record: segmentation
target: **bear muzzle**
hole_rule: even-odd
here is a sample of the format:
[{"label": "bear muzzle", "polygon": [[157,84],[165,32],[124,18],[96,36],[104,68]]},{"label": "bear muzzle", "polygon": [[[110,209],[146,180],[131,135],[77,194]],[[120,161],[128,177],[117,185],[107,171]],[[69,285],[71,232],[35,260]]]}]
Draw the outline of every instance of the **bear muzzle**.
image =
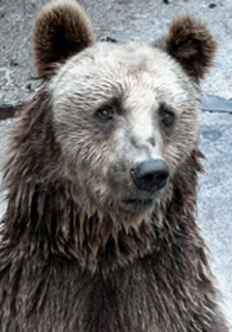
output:
[{"label": "bear muzzle", "polygon": [[129,211],[139,212],[145,210],[149,208],[154,204],[155,200],[159,198],[162,192],[162,190],[165,186],[168,180],[169,176],[169,170],[167,164],[161,159],[148,159],[139,163],[135,163],[130,170],[130,175],[134,188],[132,191],[129,190],[122,200],[123,208]]}]

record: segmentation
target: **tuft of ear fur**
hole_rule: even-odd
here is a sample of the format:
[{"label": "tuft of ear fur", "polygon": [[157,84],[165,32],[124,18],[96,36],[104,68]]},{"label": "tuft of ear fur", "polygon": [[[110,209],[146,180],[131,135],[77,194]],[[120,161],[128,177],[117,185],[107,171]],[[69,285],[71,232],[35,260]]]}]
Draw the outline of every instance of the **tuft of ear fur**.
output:
[{"label": "tuft of ear fur", "polygon": [[46,5],[42,10],[37,17],[35,25],[34,38],[35,63],[38,73],[41,77],[45,77],[52,73],[53,64],[62,63],[69,57],[79,52],[93,43],[93,33],[91,23],[84,11],[75,1],[69,0],[56,0],[50,4]]},{"label": "tuft of ear fur", "polygon": [[166,48],[168,53],[178,61],[190,76],[197,80],[204,77],[205,74],[212,63],[213,58],[215,54],[217,44],[211,35],[205,24],[202,23],[188,16],[184,16],[173,21],[170,27],[169,33],[166,39]]}]

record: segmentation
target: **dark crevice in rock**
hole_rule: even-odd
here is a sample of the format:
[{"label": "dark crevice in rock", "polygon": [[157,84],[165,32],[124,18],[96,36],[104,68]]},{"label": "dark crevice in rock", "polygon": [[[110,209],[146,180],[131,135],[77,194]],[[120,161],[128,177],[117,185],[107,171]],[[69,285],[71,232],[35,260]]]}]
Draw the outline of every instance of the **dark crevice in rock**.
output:
[{"label": "dark crevice in rock", "polygon": [[0,104],[0,121],[3,120],[5,120],[9,118],[13,118],[14,117],[16,112],[20,110],[22,108],[23,104],[18,104],[14,105],[10,104]]}]

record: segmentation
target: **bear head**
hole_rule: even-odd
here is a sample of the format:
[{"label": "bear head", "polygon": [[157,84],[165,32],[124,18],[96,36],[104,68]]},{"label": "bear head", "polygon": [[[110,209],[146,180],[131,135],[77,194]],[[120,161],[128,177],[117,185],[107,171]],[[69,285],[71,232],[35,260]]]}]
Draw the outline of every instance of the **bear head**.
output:
[{"label": "bear head", "polygon": [[211,62],[215,49],[215,43],[205,25],[187,16],[174,21],[167,36],[162,43],[146,44],[138,41],[126,44],[115,44],[104,42],[95,42],[90,21],[79,5],[72,1],[58,2],[44,8],[37,19],[35,29],[35,61],[39,75],[48,80],[47,89],[50,96],[55,139],[60,146],[68,170],[72,169],[73,178],[82,189],[83,204],[88,201],[96,207],[111,210],[120,209],[138,212],[152,205],[155,200],[160,201],[170,186],[172,179],[180,166],[196,147],[198,134],[198,111],[199,94],[197,83],[205,74]]},{"label": "bear head", "polygon": [[[35,62],[38,73],[44,80],[44,87],[25,108],[14,131],[12,150],[12,156],[7,166],[5,175],[9,193],[8,219],[20,220],[38,222],[45,230],[42,235],[49,234],[48,243],[52,242],[50,237],[62,233],[62,242],[66,237],[70,244],[70,238],[76,232],[81,249],[87,241],[93,252],[97,241],[101,241],[103,247],[114,231],[138,226],[145,221],[156,220],[156,224],[163,218],[168,205],[171,212],[173,204],[184,211],[194,210],[196,199],[197,172],[202,169],[197,159],[200,155],[198,148],[198,119],[200,94],[199,82],[204,76],[212,62],[215,51],[216,44],[205,25],[187,16],[175,20],[171,25],[167,36],[153,43],[133,42],[126,44],[103,42],[95,42],[90,21],[77,2],[69,1],[56,1],[44,7],[36,19],[34,39]],[[143,228],[143,236],[147,237],[147,229]],[[176,211],[172,214],[176,216],[181,214]],[[74,223],[81,224],[77,228]],[[143,246],[148,247],[145,240]],[[57,218],[61,220],[59,225]]]}]

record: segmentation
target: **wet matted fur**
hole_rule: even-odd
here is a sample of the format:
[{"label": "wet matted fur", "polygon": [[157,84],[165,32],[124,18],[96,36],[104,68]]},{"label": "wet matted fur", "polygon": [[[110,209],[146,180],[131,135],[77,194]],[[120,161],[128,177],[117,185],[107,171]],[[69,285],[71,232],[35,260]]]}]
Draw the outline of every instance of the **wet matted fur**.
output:
[{"label": "wet matted fur", "polygon": [[[131,43],[127,45],[104,43],[95,43],[90,22],[79,5],[72,1],[58,1],[45,7],[37,18],[35,30],[35,61],[39,75],[45,79],[44,87],[22,111],[13,130],[9,161],[5,168],[4,184],[8,194],[8,205],[4,220],[0,253],[0,328],[2,332],[104,332],[224,332],[228,330],[218,307],[214,280],[208,264],[205,245],[196,224],[196,203],[198,174],[202,169],[199,159],[203,156],[198,147],[198,107],[199,91],[197,83],[203,77],[211,63],[216,44],[205,26],[189,17],[180,18],[172,24],[167,38],[152,45],[141,43]],[[168,166],[169,176],[165,187],[153,193],[140,192],[133,182],[130,172],[131,165],[147,158],[162,159]]]}]

